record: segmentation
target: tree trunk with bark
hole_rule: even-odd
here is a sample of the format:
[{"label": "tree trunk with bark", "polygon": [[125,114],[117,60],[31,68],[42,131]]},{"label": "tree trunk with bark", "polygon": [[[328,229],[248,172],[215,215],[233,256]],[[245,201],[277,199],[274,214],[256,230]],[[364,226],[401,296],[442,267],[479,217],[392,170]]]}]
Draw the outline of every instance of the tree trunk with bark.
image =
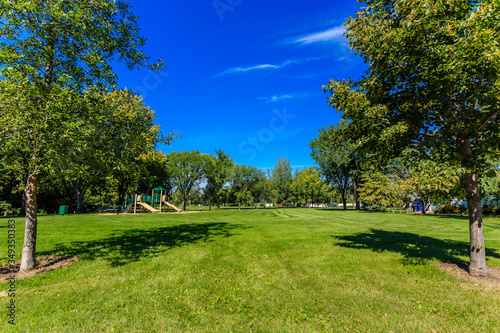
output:
[{"label": "tree trunk with bark", "polygon": [[486,255],[482,217],[481,200],[479,189],[479,183],[477,173],[473,171],[472,158],[472,151],[470,139],[466,134],[460,132],[459,147],[459,153],[462,159],[462,166],[469,170],[464,176],[464,187],[467,193],[467,201],[469,212],[470,249],[470,253],[469,274],[473,276],[487,276]]},{"label": "tree trunk with bark", "polygon": [[358,183],[355,179],[353,182],[354,192],[355,206],[355,210],[358,211],[360,210],[360,206],[358,190]]},{"label": "tree trunk with bark", "polygon": [[[76,211],[79,213],[81,213],[85,212],[84,205],[84,197],[86,192],[88,188],[87,186],[83,186],[82,188],[77,188],[77,207]],[[120,200],[120,202],[121,202],[125,200]]]},{"label": "tree trunk with bark", "polygon": [[467,190],[467,201],[469,212],[470,249],[470,256],[469,273],[473,276],[487,276],[486,256],[484,234],[482,219],[482,215],[481,202],[478,197],[479,190],[477,176],[475,173],[469,173],[464,176],[465,185]]},{"label": "tree trunk with bark", "polygon": [[127,186],[124,181],[119,181],[118,186],[118,190],[117,188],[118,194],[118,199],[120,203],[125,201],[126,195],[127,195],[126,192]]},{"label": "tree trunk with bark", "polygon": [[28,174],[25,192],[26,200],[26,210],[25,225],[24,242],[22,252],[22,257],[20,271],[23,272],[31,270],[35,268],[35,255],[36,249],[37,227],[37,189],[38,175],[33,172],[29,172]]},{"label": "tree trunk with bark", "polygon": [[343,210],[347,210],[347,200],[346,196],[344,192],[342,192],[341,195],[341,197],[343,205]]}]

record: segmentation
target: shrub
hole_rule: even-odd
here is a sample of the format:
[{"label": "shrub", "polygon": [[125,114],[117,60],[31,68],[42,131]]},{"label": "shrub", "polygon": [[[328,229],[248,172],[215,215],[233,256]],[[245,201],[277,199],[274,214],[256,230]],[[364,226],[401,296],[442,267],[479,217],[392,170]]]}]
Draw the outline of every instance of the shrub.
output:
[{"label": "shrub", "polygon": [[448,214],[460,214],[461,212],[461,211],[460,207],[449,204],[446,204],[442,206],[437,210],[437,213]]},{"label": "shrub", "polygon": [[4,201],[0,201],[0,212],[4,215],[19,215],[20,213],[20,208],[12,208],[12,206],[11,204]]},{"label": "shrub", "polygon": [[482,208],[482,211],[484,215],[500,215],[500,209],[498,207],[492,206],[486,206]]},{"label": "shrub", "polygon": [[6,202],[7,201],[0,201],[0,211],[10,211],[12,207],[12,205],[11,204]]}]

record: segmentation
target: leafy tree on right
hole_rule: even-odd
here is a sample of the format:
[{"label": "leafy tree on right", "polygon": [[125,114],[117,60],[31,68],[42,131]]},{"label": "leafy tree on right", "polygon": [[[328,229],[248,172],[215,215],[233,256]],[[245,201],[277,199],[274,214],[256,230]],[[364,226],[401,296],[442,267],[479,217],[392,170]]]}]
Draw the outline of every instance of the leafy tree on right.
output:
[{"label": "leafy tree on right", "polygon": [[369,68],[359,80],[331,80],[324,90],[331,92],[330,105],[343,114],[343,119],[349,120],[348,137],[359,144],[362,149],[375,153],[382,159],[396,156],[409,147],[421,150],[437,150],[441,160],[460,164],[463,186],[466,192],[469,211],[470,239],[470,260],[469,271],[471,275],[484,276],[487,272],[479,183],[484,174],[491,170],[490,157],[498,153],[500,146],[499,116],[500,107],[500,3],[496,0],[481,1],[453,0],[438,1],[375,0],[366,2],[367,6],[346,22],[346,35],[353,50],[363,57]]}]

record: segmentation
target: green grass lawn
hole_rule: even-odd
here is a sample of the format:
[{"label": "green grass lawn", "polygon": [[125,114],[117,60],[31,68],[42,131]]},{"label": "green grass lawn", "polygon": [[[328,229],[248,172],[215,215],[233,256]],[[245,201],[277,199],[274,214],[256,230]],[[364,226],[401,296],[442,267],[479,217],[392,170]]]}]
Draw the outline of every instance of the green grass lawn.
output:
[{"label": "green grass lawn", "polygon": [[[0,298],[2,310],[0,332],[39,332],[434,332],[500,332],[500,290],[457,279],[438,270],[435,263],[468,261],[468,220],[460,217],[422,216],[393,213],[373,213],[324,209],[250,209],[233,209],[189,214],[93,215],[44,216],[39,218],[37,255],[72,254],[81,260],[67,267],[17,282],[17,324],[13,327],[7,323],[7,297]],[[500,218],[485,218],[485,233],[489,265],[500,266]],[[7,245],[7,219],[0,219],[0,254],[5,261]],[[23,221],[17,218],[17,255],[21,254]],[[7,290],[6,282],[0,288]]]}]

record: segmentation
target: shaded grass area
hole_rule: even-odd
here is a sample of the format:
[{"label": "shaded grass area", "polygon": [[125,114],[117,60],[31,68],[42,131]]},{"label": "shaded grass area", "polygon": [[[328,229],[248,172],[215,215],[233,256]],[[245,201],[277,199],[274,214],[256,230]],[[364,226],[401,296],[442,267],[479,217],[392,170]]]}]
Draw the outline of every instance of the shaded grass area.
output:
[{"label": "shaded grass area", "polygon": [[[416,263],[423,264],[434,259],[446,263],[454,263],[464,266],[463,258],[469,255],[469,245],[467,242],[423,236],[417,234],[406,232],[379,230],[381,229],[370,229],[370,232],[335,237],[339,246],[356,249],[370,249],[377,252],[387,251],[401,253],[403,256],[403,263],[408,264]],[[486,254],[488,258],[500,259],[500,255],[497,250],[488,248]]]},{"label": "shaded grass area", "polygon": [[159,228],[141,229],[132,229],[124,231],[117,231],[110,236],[102,239],[90,241],[78,241],[67,244],[64,243],[56,244],[53,250],[40,252],[40,256],[61,254],[68,255],[75,255],[83,259],[92,260],[98,258],[104,258],[109,261],[112,266],[117,266],[126,264],[147,257],[156,256],[169,249],[176,247],[203,241],[211,241],[215,236],[228,237],[232,236],[231,231],[241,226],[235,224],[221,223],[209,223],[197,224],[191,223]]},{"label": "shaded grass area", "polygon": [[[38,251],[40,255],[77,255],[82,259],[70,266],[17,282],[17,326],[9,326],[6,319],[0,321],[0,331],[31,332],[401,332],[498,332],[500,325],[500,291],[451,277],[439,271],[433,264],[439,262],[466,262],[468,255],[468,223],[462,219],[387,213],[367,213],[351,211],[310,209],[247,209],[239,211],[231,209],[193,214],[148,214],[132,216],[69,215],[40,217]],[[500,266],[500,219],[488,218],[484,223],[489,265]],[[17,220],[17,241],[19,258],[23,230],[21,220]],[[6,246],[0,242],[0,255],[5,262]],[[5,309],[8,298],[0,298],[1,307]],[[6,229],[0,229],[0,239],[6,239]]]}]

